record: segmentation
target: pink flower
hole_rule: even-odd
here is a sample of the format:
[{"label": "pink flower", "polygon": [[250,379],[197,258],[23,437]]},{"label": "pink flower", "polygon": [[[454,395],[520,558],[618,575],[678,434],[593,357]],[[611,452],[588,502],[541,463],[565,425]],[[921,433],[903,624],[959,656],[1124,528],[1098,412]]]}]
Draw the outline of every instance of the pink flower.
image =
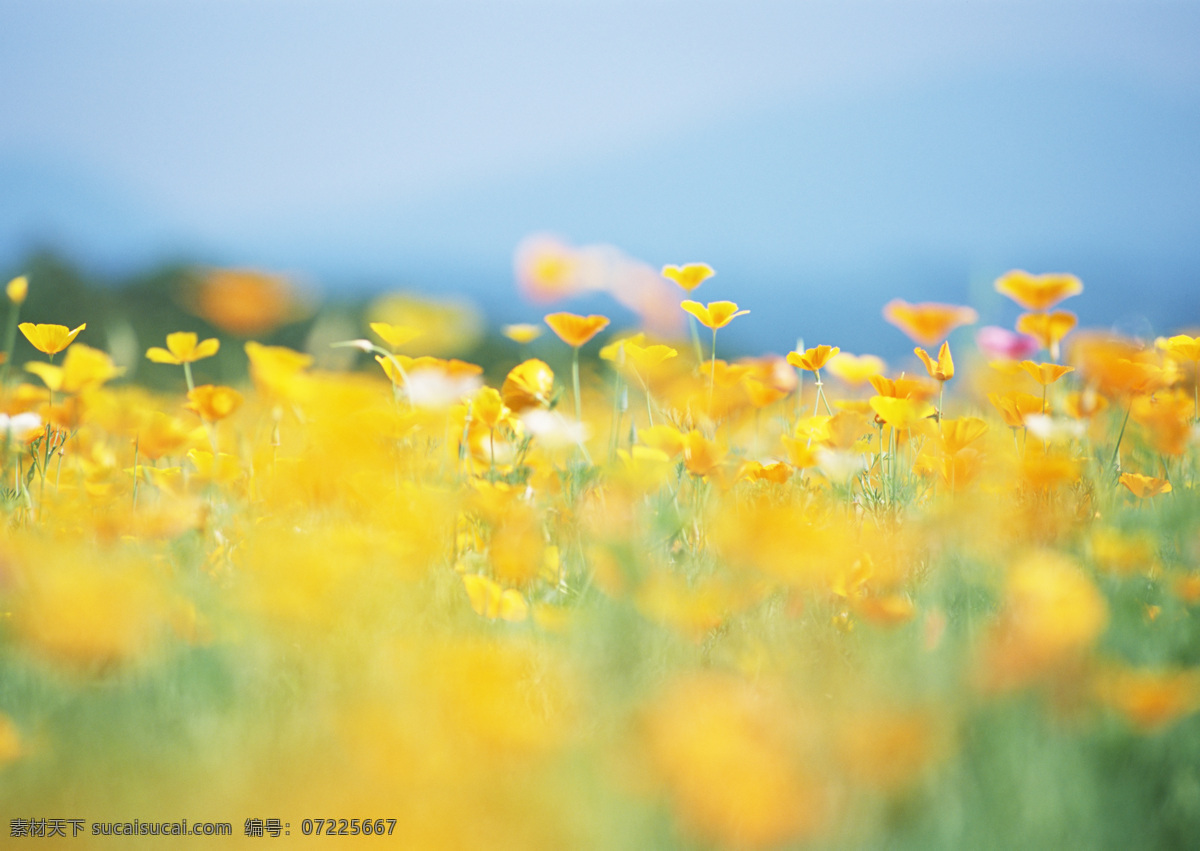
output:
[{"label": "pink flower", "polygon": [[981,352],[990,360],[1021,360],[1031,357],[1041,346],[1036,339],[1030,336],[1014,332],[998,326],[985,326],[976,333],[976,343]]}]

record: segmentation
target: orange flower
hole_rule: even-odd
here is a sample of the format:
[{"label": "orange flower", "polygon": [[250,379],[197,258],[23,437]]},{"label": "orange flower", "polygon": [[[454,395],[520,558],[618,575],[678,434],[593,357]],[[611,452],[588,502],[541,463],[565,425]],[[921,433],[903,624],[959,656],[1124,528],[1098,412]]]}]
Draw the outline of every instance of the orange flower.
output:
[{"label": "orange flower", "polygon": [[924,401],[930,399],[937,391],[937,387],[926,380],[901,377],[893,380],[880,375],[870,376],[869,381],[878,395],[891,398],[911,398]]},{"label": "orange flower", "polygon": [[198,343],[198,334],[191,332],[177,332],[167,335],[166,342],[168,348],[152,347],[146,351],[146,357],[156,363],[179,365],[189,363],[215,355],[219,349],[219,340],[211,338]]},{"label": "orange flower", "polygon": [[703,325],[715,331],[725,326],[734,318],[738,316],[748,314],[748,310],[739,310],[736,303],[729,301],[721,301],[711,302],[706,306],[692,300],[686,300],[681,303],[681,307],[696,318]]},{"label": "orange flower", "polygon": [[21,323],[19,327],[23,334],[36,349],[49,355],[57,354],[67,348],[80,332],[86,328],[86,323],[82,324],[73,330],[68,330],[64,325]]},{"label": "orange flower", "polygon": [[1020,305],[1030,311],[1046,311],[1066,298],[1083,292],[1083,284],[1076,276],[1063,273],[1053,273],[1034,275],[1022,270],[1013,270],[1001,276],[995,283],[996,291],[1011,298]]},{"label": "orange flower", "polygon": [[663,267],[661,272],[662,276],[672,281],[689,293],[710,277],[714,276],[715,272],[709,265],[702,263],[693,263],[682,266],[667,265]]},{"label": "orange flower", "polygon": [[1050,363],[1043,363],[1039,364],[1029,360],[1020,362],[1020,367],[1040,384],[1044,386],[1054,383],[1064,375],[1074,371],[1074,367],[1066,366]]},{"label": "orange flower", "polygon": [[793,366],[805,370],[815,372],[822,368],[831,358],[840,352],[840,348],[826,345],[819,346],[807,349],[804,353],[792,352],[787,355],[787,362]]},{"label": "orange flower", "polygon": [[1120,483],[1136,496],[1140,498],[1150,498],[1163,493],[1169,493],[1172,489],[1170,482],[1166,480],[1134,473],[1123,473],[1119,479]]},{"label": "orange flower", "polygon": [[1200,672],[1195,669],[1171,672],[1147,670],[1123,667],[1111,670],[1102,675],[1097,685],[1098,696],[1106,703],[1116,709],[1138,727],[1149,732],[1157,731],[1200,709]]},{"label": "orange flower", "polygon": [[608,325],[610,321],[607,317],[599,315],[592,315],[585,317],[567,312],[560,312],[544,316],[545,321],[558,337],[569,345],[578,348],[585,344]]},{"label": "orange flower", "polygon": [[954,375],[954,366],[948,342],[943,342],[939,351],[936,364],[924,349],[919,347],[914,350],[915,354],[921,359],[930,377],[942,382],[950,380]]},{"label": "orange flower", "polygon": [[267,332],[293,318],[297,307],[297,300],[292,285],[285,277],[255,270],[231,269],[211,271],[201,280],[194,294],[192,307],[196,313],[222,330],[244,337]]},{"label": "orange flower", "polygon": [[910,304],[900,299],[894,299],[883,308],[883,314],[886,320],[900,329],[916,342],[928,346],[935,345],[944,340],[952,330],[960,326],[972,324],[978,320],[978,313],[969,307],[935,303]]}]

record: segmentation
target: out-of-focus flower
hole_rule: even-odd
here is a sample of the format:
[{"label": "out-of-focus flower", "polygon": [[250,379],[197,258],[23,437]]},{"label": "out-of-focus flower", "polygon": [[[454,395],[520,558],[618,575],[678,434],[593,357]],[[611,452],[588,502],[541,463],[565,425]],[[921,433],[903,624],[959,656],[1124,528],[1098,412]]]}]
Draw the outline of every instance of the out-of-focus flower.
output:
[{"label": "out-of-focus flower", "polygon": [[477,574],[465,574],[462,579],[470,604],[475,612],[484,618],[512,621],[524,621],[528,616],[528,607],[520,592],[514,589],[504,589],[501,585],[485,576]]},{"label": "out-of-focus flower", "polygon": [[1020,368],[1032,377],[1042,386],[1047,386],[1056,382],[1064,375],[1074,371],[1074,367],[1060,365],[1052,363],[1036,363],[1026,359],[1019,364]]},{"label": "out-of-focus flower", "polygon": [[243,397],[239,392],[230,387],[209,385],[201,385],[188,392],[188,403],[186,407],[207,422],[216,422],[226,418],[236,411],[242,405]]},{"label": "out-of-focus flower", "polygon": [[152,347],[146,351],[146,358],[157,363],[179,365],[190,363],[215,355],[219,349],[219,339],[210,338],[198,343],[198,334],[191,332],[177,332],[167,335],[166,342],[168,348]]},{"label": "out-of-focus flower", "polygon": [[723,301],[711,302],[706,306],[692,300],[685,300],[680,305],[684,310],[696,317],[701,324],[715,331],[727,325],[734,318],[738,316],[748,314],[750,310],[739,310],[736,303],[729,301]]},{"label": "out-of-focus flower", "polygon": [[299,311],[299,302],[295,289],[286,276],[250,269],[216,269],[202,274],[190,296],[190,306],[195,313],[226,332],[243,337],[264,334],[295,318]]},{"label": "out-of-focus flower", "polygon": [[1040,397],[1025,393],[1011,392],[1004,394],[989,394],[987,399],[1001,412],[1007,426],[1014,428],[1024,427],[1027,415],[1044,413],[1044,400]]},{"label": "out-of-focus flower", "polygon": [[693,430],[684,436],[683,447],[685,465],[690,472],[698,476],[705,476],[712,472],[724,461],[727,454],[727,448],[716,441],[708,438],[697,430]]},{"label": "out-of-focus flower", "polygon": [[266,346],[250,340],[244,347],[250,362],[250,372],[252,378],[261,391],[278,399],[294,400],[302,390],[304,371],[312,364],[312,356],[279,346]]},{"label": "out-of-focus flower", "polygon": [[683,266],[667,265],[662,268],[661,272],[662,276],[672,281],[687,292],[691,292],[707,279],[715,275],[715,271],[708,264],[700,263],[691,263]]},{"label": "out-of-focus flower", "polygon": [[886,363],[880,358],[871,354],[857,355],[840,351],[829,359],[827,365],[829,373],[850,385],[857,386],[865,383],[874,375],[882,374],[886,369]]},{"label": "out-of-focus flower", "polygon": [[538,407],[545,408],[549,407],[553,393],[554,375],[551,369],[543,361],[536,359],[529,359],[510,370],[501,388],[501,395],[504,402],[512,411],[519,413]]},{"label": "out-of-focus flower", "polygon": [[1167,480],[1135,473],[1125,472],[1119,478],[1119,482],[1138,498],[1151,498],[1163,493],[1168,493],[1172,491],[1172,484]]},{"label": "out-of-focus flower", "polygon": [[1027,310],[1041,312],[1049,309],[1068,297],[1081,293],[1083,289],[1082,283],[1076,276],[1064,273],[1051,273],[1035,275],[1023,270],[1012,270],[999,277],[995,283],[995,290],[1000,293],[1009,297]]},{"label": "out-of-focus flower", "polygon": [[607,317],[600,315],[590,315],[586,317],[567,312],[559,312],[545,316],[545,321],[558,337],[570,346],[578,348],[584,345],[603,329],[609,325],[610,321]]},{"label": "out-of-focus flower", "polygon": [[1048,349],[1054,359],[1058,359],[1060,343],[1077,324],[1077,317],[1069,311],[1056,311],[1052,313],[1026,313],[1018,317],[1016,324],[1017,331],[1036,339],[1042,348]]},{"label": "out-of-focus flower", "polygon": [[985,357],[991,360],[1008,360],[1015,361],[1027,358],[1036,352],[1039,347],[1038,339],[1027,334],[1014,332],[998,326],[984,326],[976,333],[976,344]]},{"label": "out-of-focus flower", "polygon": [[501,332],[507,337],[517,343],[524,345],[529,343],[541,336],[542,332],[542,328],[538,325],[527,323],[504,325]]},{"label": "out-of-focus flower", "polygon": [[6,295],[12,303],[19,305],[25,301],[28,291],[28,279],[24,276],[20,276],[11,280],[6,287]]},{"label": "out-of-focus flower", "polygon": [[[484,321],[477,307],[469,301],[461,298],[428,298],[406,293],[392,293],[383,296],[369,305],[367,315],[372,316],[376,324],[388,325],[395,329],[419,329],[418,343],[421,354],[443,357],[465,354],[475,347],[485,330]],[[395,346],[402,349],[412,340]]]},{"label": "out-of-focus flower", "polygon": [[1114,666],[1101,673],[1097,680],[1096,691],[1099,698],[1124,716],[1133,724],[1145,732],[1159,731],[1200,709],[1200,671],[1194,669],[1179,671],[1160,671]]},{"label": "out-of-focus flower", "polygon": [[51,356],[64,350],[71,344],[81,331],[87,327],[85,322],[71,331],[65,326],[53,324],[35,324],[26,322],[19,325],[21,332],[36,349]]},{"label": "out-of-focus flower", "polygon": [[1159,347],[1165,351],[1172,358],[1182,361],[1200,361],[1200,337],[1193,337],[1186,335],[1177,335],[1161,341]]},{"label": "out-of-focus flower", "polygon": [[1040,413],[1030,413],[1023,416],[1023,422],[1033,436],[1045,441],[1057,442],[1082,439],[1086,433],[1086,426],[1081,420],[1063,419]]},{"label": "out-of-focus flower", "polygon": [[880,419],[892,427],[902,431],[911,429],[920,421],[934,414],[936,410],[934,406],[926,402],[910,398],[896,398],[880,396],[875,396],[870,399],[870,405]]},{"label": "out-of-focus flower", "polygon": [[99,386],[110,380],[123,374],[124,369],[114,365],[110,356],[105,352],[78,343],[70,348],[61,366],[35,361],[26,364],[26,369],[30,372],[37,374],[52,391],[74,394]]},{"label": "out-of-focus flower", "polygon": [[420,329],[404,325],[396,325],[385,322],[372,322],[369,326],[373,332],[381,338],[394,352],[409,342],[421,336]]},{"label": "out-of-focus flower", "polygon": [[944,341],[951,331],[960,326],[972,324],[978,320],[977,312],[969,307],[937,303],[927,303],[911,304],[901,299],[893,299],[883,309],[884,318],[890,323],[896,326],[916,342],[924,346],[932,346]]},{"label": "out-of-focus flower", "polygon": [[0,414],[0,432],[5,440],[23,443],[28,441],[42,432],[43,424],[41,417],[35,412],[24,412],[14,415]]}]

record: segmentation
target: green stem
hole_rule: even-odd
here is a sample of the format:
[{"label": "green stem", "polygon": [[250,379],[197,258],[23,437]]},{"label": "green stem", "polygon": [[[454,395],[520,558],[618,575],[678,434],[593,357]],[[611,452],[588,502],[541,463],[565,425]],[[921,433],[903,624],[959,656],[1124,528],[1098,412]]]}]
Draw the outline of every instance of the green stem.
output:
[{"label": "green stem", "polygon": [[712,419],[712,412],[715,382],[715,371],[716,351],[715,346],[717,329],[713,327],[712,332],[712,345],[710,375],[710,383],[708,403],[708,410],[709,418]]},{"label": "green stem", "polygon": [[581,405],[580,373],[579,368],[579,347],[573,347],[572,374],[576,418],[577,422],[582,422]]},{"label": "green stem", "polygon": [[1110,468],[1115,474],[1117,471],[1117,462],[1120,447],[1132,409],[1132,399],[1131,399],[1124,418],[1122,424],[1114,450],[1113,454],[1110,460]]}]

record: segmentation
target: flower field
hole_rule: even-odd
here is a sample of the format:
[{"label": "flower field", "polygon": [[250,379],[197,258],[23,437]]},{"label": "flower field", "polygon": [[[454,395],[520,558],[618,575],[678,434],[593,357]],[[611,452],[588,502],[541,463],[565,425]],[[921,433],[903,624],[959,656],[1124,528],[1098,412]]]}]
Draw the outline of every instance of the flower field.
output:
[{"label": "flower field", "polygon": [[[755,321],[757,305],[696,298],[732,295],[705,264],[664,267],[652,285],[606,290],[640,314],[645,331],[614,334],[608,316],[532,311],[530,325],[508,326],[485,364],[457,359],[452,337],[462,320],[430,309],[378,314],[305,352],[271,336],[295,317],[296,301],[281,278],[243,271],[211,272],[187,298],[193,321],[137,344],[137,379],[113,355],[97,323],[58,324],[56,315],[24,316],[37,275],[8,284],[0,432],[0,836],[42,821],[232,823],[232,837],[179,840],[199,844],[372,842],[410,848],[1164,848],[1193,846],[1200,831],[1200,339],[1184,334],[1142,342],[1079,327],[1067,299],[1088,297],[1073,275],[1008,272],[994,286],[1024,310],[1014,329],[982,326],[971,307],[893,301],[862,319],[910,336],[915,356],[895,365],[822,339],[789,353],[744,359],[723,355],[722,328]],[[586,255],[546,252],[527,260],[526,294],[548,303],[580,289]],[[117,847],[118,838],[68,828],[63,843]]]}]

